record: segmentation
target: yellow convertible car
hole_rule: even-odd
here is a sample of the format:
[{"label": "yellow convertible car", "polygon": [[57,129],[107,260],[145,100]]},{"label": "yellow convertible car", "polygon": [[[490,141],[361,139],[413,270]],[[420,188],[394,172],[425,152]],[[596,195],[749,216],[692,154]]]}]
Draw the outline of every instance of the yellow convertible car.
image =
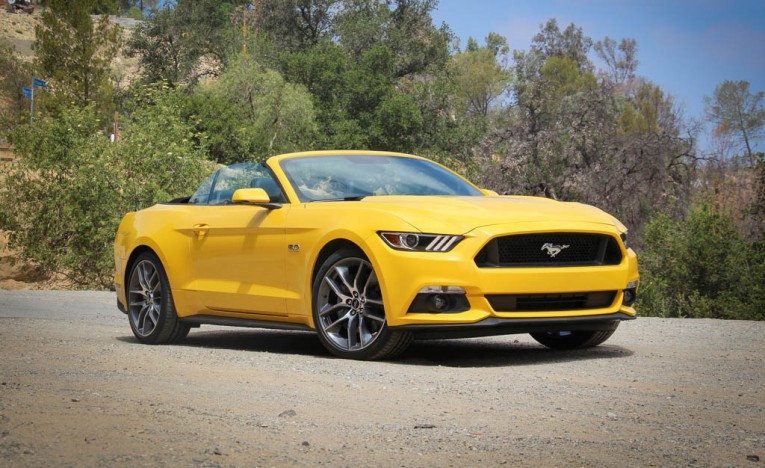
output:
[{"label": "yellow convertible car", "polygon": [[636,255],[626,244],[626,228],[612,216],[594,207],[533,197],[501,196],[479,188],[437,163],[412,155],[366,151],[326,151],[288,154],[269,158],[264,163],[241,163],[222,168],[206,179],[192,196],[124,215],[115,239],[116,287],[119,308],[127,314],[133,333],[140,342],[155,344],[180,342],[192,327],[208,324],[315,331],[322,344],[336,356],[358,359],[384,359],[401,354],[413,339],[467,337],[529,332],[539,343],[558,350],[595,346],[609,338],[622,320],[633,319],[639,278]]}]

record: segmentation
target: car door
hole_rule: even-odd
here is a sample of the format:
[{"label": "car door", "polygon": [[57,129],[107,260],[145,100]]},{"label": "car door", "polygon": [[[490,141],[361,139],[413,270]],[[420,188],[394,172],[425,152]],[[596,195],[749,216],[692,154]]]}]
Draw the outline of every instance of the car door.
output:
[{"label": "car door", "polygon": [[283,197],[271,174],[265,167],[253,162],[226,167],[217,172],[212,181],[209,194],[198,198],[203,201],[194,212],[190,220],[192,236],[190,255],[194,271],[194,287],[199,301],[207,308],[217,312],[237,314],[254,314],[272,316],[286,316],[285,283],[285,256],[287,249],[285,238],[285,217],[290,208],[289,203],[275,209],[252,205],[231,204],[231,197],[238,188],[256,187],[264,188],[274,201],[281,201]]}]

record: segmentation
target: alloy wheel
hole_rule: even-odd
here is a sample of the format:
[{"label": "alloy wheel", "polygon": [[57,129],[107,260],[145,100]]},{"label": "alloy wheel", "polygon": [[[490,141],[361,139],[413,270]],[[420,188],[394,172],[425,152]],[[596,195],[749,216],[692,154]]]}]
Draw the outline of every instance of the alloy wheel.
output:
[{"label": "alloy wheel", "polygon": [[134,326],[134,330],[143,337],[147,337],[153,333],[159,322],[162,300],[162,288],[160,274],[156,266],[149,260],[142,260],[134,267],[130,280],[129,287],[128,306],[130,319]]},{"label": "alloy wheel", "polygon": [[332,345],[343,351],[358,351],[366,349],[376,341],[385,325],[385,315],[382,297],[377,276],[369,261],[354,257],[347,257],[336,262],[324,273],[318,292],[318,325],[325,336]]}]

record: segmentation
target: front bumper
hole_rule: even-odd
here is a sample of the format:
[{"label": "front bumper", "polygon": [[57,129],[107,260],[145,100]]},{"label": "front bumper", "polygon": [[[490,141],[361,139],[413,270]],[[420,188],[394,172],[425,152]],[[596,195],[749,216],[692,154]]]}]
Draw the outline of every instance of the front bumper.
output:
[{"label": "front bumper", "polygon": [[515,318],[509,319],[505,318],[491,317],[476,323],[468,324],[427,324],[405,325],[396,327],[396,329],[412,332],[417,339],[438,339],[461,338],[541,332],[615,330],[620,322],[624,320],[634,320],[636,316],[618,312],[618,313],[593,316],[562,318],[547,318],[541,319]]},{"label": "front bumper", "polygon": [[[445,327],[455,326],[463,335],[469,328],[485,330],[495,328],[503,334],[517,325],[521,331],[531,327],[541,327],[530,331],[550,331],[560,324],[571,325],[575,322],[587,323],[590,330],[600,322],[609,323],[634,318],[637,312],[631,307],[624,304],[624,290],[630,282],[639,280],[636,254],[630,249],[625,249],[621,241],[622,261],[617,265],[587,266],[497,268],[477,267],[474,257],[488,241],[496,237],[517,233],[538,232],[578,232],[604,234],[618,238],[618,234],[611,225],[573,222],[545,222],[519,225],[495,225],[471,231],[452,251],[444,253],[395,251],[380,241],[370,241],[370,258],[377,272],[382,272],[380,280],[386,307],[386,316],[389,326],[413,331],[446,331]],[[612,301],[605,307],[570,310],[518,311],[509,312],[494,310],[486,296],[493,295],[531,295],[591,293],[601,291],[614,293]],[[421,289],[429,286],[457,286],[465,290],[470,309],[457,313],[408,313],[410,306]]]}]

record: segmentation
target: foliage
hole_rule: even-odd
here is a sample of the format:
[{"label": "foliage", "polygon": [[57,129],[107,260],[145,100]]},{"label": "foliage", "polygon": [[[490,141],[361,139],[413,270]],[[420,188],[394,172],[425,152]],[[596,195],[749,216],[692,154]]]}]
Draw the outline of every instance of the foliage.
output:
[{"label": "foliage", "polygon": [[91,10],[91,14],[100,15],[104,14],[113,15],[119,15],[124,14],[134,19],[143,19],[142,7],[147,10],[156,9],[162,0],[94,0],[93,5]]},{"label": "foliage", "polygon": [[192,143],[194,137],[171,103],[160,98],[155,104],[135,113],[133,122],[125,129],[125,139],[112,145],[99,131],[101,125],[92,107],[63,109],[60,116],[45,119],[34,126],[21,126],[10,136],[19,159],[4,169],[5,183],[0,189],[0,218],[13,233],[11,240],[25,258],[47,270],[65,274],[74,285],[82,287],[111,287],[113,267],[112,244],[121,215],[138,204],[143,206],[189,193],[201,179],[204,169],[204,152]]},{"label": "foliage", "polygon": [[665,214],[658,214],[648,225],[645,236],[646,247],[641,251],[641,288],[637,306],[643,315],[670,317],[697,317],[764,320],[765,315],[765,255],[761,248],[745,241],[735,229],[731,219],[727,216],[716,212],[705,204],[693,206],[685,221],[675,221]]},{"label": "foliage", "polygon": [[[657,206],[674,215],[682,213],[690,188],[694,162],[692,140],[682,133],[687,130],[671,99],[656,86],[639,78],[615,84],[610,77],[630,77],[636,59],[616,60],[613,65],[616,69],[598,79],[587,56],[591,42],[574,24],[561,31],[552,19],[535,38],[530,51],[516,51],[514,55],[514,78],[511,89],[513,105],[497,110],[492,125],[482,138],[479,183],[502,193],[524,193],[584,202],[598,206],[615,215],[628,225],[638,246],[649,213]],[[630,42],[624,43],[628,53]]]},{"label": "foliage", "polygon": [[446,27],[436,28],[430,15],[437,4],[434,0],[352,0],[343,2],[344,7],[337,16],[334,31],[343,47],[354,58],[362,57],[371,49],[381,45],[393,53],[392,76],[398,78],[422,74],[431,70],[444,67],[449,57],[448,45],[451,35]]},{"label": "foliage", "polygon": [[231,20],[231,15],[237,2],[222,2],[218,0],[178,0],[173,7],[158,10],[147,20],[137,27],[128,43],[127,52],[129,56],[137,56],[144,80],[148,82],[166,81],[172,85],[179,83],[195,83],[203,76],[217,76],[225,66],[231,53],[239,43],[235,38],[235,32]]},{"label": "foliage", "polygon": [[593,43],[592,39],[584,35],[582,28],[571,23],[562,32],[557,24],[557,20],[553,18],[543,25],[538,33],[532,38],[531,53],[539,56],[545,61],[553,56],[571,60],[580,72],[592,70],[593,66],[588,57],[589,50]]},{"label": "foliage", "polygon": [[336,9],[340,2],[336,0],[262,0],[256,3],[255,9],[257,21],[257,29],[272,43],[280,50],[293,53],[308,49],[318,44],[321,38],[329,34],[333,26]]},{"label": "foliage", "polygon": [[316,127],[311,97],[303,86],[286,82],[278,72],[264,69],[248,57],[235,61],[217,81],[201,87],[190,101],[188,110],[197,117],[197,128],[207,134],[210,158],[222,163],[230,163],[248,160],[259,160],[267,156],[306,149],[316,137]]},{"label": "foliage", "polygon": [[113,15],[119,13],[119,0],[92,0],[91,5],[89,13],[96,15]]},{"label": "foliage", "polygon": [[436,76],[445,69],[448,58],[448,30],[434,27],[430,16],[434,3],[428,0],[401,0],[391,1],[367,0],[306,2],[302,1],[266,1],[258,3],[258,61],[264,62],[279,70],[287,81],[305,86],[312,95],[319,133],[315,148],[349,147],[411,151],[431,145],[430,134],[425,134],[447,109],[431,107],[438,101],[431,100],[426,105],[417,98],[438,82]]},{"label": "foliage", "polygon": [[144,19],[144,15],[138,7],[133,6],[126,12],[126,16],[129,18],[133,19],[140,20]]},{"label": "foliage", "polygon": [[31,85],[32,69],[31,65],[20,59],[14,51],[13,47],[0,45],[0,104],[0,109],[5,110],[0,116],[0,130],[12,127],[22,120],[22,116],[28,118],[29,102],[22,93],[22,89]]},{"label": "foliage", "polygon": [[56,0],[41,16],[40,23],[35,28],[36,37],[33,47],[36,53],[39,72],[43,78],[49,81],[49,90],[66,102],[71,102],[80,107],[86,107],[95,103],[101,111],[110,108],[112,87],[110,80],[110,65],[118,51],[120,43],[119,26],[112,24],[105,15],[95,24],[91,18],[90,13],[95,4],[95,0]]},{"label": "foliage", "polygon": [[633,39],[622,39],[617,48],[616,41],[606,36],[603,41],[599,41],[595,43],[594,47],[600,59],[604,62],[606,69],[603,73],[606,81],[616,85],[623,85],[634,79],[639,62],[636,57],[637,53],[637,42]]},{"label": "foliage", "polygon": [[132,208],[136,204],[141,208],[178,197],[191,195],[211,166],[207,159],[207,136],[194,130],[191,122],[181,114],[182,91],[171,90],[161,87],[147,87],[144,93],[146,103],[132,114],[123,131],[122,138],[115,144],[117,160],[111,163],[120,174],[121,187],[120,192],[129,205],[120,205],[120,214]]},{"label": "foliage", "polygon": [[462,106],[468,114],[487,117],[493,104],[499,100],[508,90],[511,80],[510,72],[504,67],[502,61],[506,58],[508,46],[504,37],[491,33],[487,38],[485,47],[479,47],[475,42],[470,43],[466,51],[454,55],[450,63],[451,71],[450,75],[454,83],[456,93],[463,102]]},{"label": "foliage", "polygon": [[752,147],[754,141],[760,138],[762,131],[765,126],[765,109],[763,101],[765,95],[763,91],[751,94],[749,82],[745,81],[733,81],[727,80],[716,87],[713,97],[705,97],[707,117],[715,126],[715,133],[719,135],[728,135],[738,141],[745,151],[752,168],[756,163],[755,157]]},{"label": "foliage", "polygon": [[765,153],[758,153],[757,156],[756,179],[755,193],[756,199],[752,206],[752,213],[759,222],[759,238],[761,242],[765,243]]},{"label": "foliage", "polygon": [[[117,6],[117,10],[116,14],[122,13],[134,19],[143,19],[144,15],[153,10],[156,10],[162,1],[163,0],[116,0]],[[111,0],[103,0],[107,2]]]},{"label": "foliage", "polygon": [[11,224],[5,227],[12,230],[11,244],[19,247],[24,258],[31,260],[50,271],[65,271],[74,282],[84,286],[106,286],[110,268],[108,239],[114,236],[116,210],[111,193],[116,192],[111,174],[102,155],[110,154],[109,141],[98,133],[99,123],[92,108],[72,108],[64,110],[59,118],[19,128],[11,137],[16,153],[21,156],[9,169],[0,195],[2,218]]}]

